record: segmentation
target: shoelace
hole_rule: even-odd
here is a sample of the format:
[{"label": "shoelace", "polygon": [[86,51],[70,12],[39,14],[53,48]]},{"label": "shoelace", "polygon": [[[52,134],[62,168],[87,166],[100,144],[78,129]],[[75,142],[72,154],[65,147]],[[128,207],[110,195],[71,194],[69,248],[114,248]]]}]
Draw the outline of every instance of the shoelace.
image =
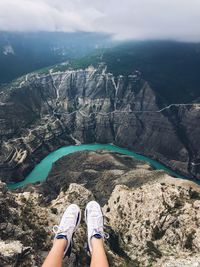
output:
[{"label": "shoelace", "polygon": [[57,225],[55,225],[54,224],[53,229],[54,234],[65,233],[67,233],[69,230],[74,228],[74,226],[69,227],[67,228],[61,227]]},{"label": "shoelace", "polygon": [[[97,221],[93,221],[92,227],[93,229],[93,233],[95,233],[91,235],[94,236],[95,234],[99,234],[103,237],[102,238],[108,239],[109,238],[109,234],[104,231],[104,225],[100,227],[98,227],[100,220],[103,220],[103,217],[101,216],[100,215],[97,219]],[[103,228],[103,232],[102,230]]]},{"label": "shoelace", "polygon": [[109,234],[104,231],[103,232],[98,230],[99,229],[94,229],[94,234],[92,236],[96,235],[97,234],[101,235],[102,237],[103,238],[108,239],[109,238]]},{"label": "shoelace", "polygon": [[[69,226],[71,227],[66,227],[66,228],[62,226],[55,225],[53,226],[53,230],[54,234],[65,233],[67,233],[70,229],[74,229],[75,227],[74,223],[73,225]],[[74,216],[70,214],[69,216],[68,214],[68,219],[73,219],[74,217]]]}]

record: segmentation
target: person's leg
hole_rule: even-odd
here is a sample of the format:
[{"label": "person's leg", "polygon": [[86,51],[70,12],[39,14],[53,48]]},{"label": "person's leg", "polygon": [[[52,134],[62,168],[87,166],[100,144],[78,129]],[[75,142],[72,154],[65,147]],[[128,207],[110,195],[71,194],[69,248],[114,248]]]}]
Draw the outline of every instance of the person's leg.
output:
[{"label": "person's leg", "polygon": [[85,211],[85,218],[87,226],[88,238],[88,244],[89,250],[91,254],[91,263],[90,267],[107,267],[109,266],[107,258],[104,247],[104,238],[105,234],[103,228],[103,216],[100,205],[96,202],[92,201],[87,204]]},{"label": "person's leg", "polygon": [[80,222],[81,218],[81,214],[80,209],[77,205],[73,204],[71,204],[65,211],[60,222],[59,226],[55,225],[53,229],[55,233],[55,236],[53,246],[42,266],[43,267],[61,267],[62,265],[62,261],[63,257],[67,256],[69,257],[71,252],[72,242],[73,233],[74,233]]},{"label": "person's leg", "polygon": [[64,252],[67,246],[67,240],[63,239],[55,239],[54,242],[53,246],[44,262],[42,266],[43,267],[61,267],[62,265],[62,263]]},{"label": "person's leg", "polygon": [[91,261],[90,267],[107,267],[109,266],[106,254],[105,252],[103,239],[92,238],[91,241],[92,248]]}]

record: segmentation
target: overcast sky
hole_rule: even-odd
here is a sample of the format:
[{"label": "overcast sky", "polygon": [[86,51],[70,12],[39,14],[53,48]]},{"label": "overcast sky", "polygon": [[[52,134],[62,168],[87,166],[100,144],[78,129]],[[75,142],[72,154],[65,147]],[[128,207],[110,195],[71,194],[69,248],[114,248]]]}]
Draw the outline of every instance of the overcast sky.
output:
[{"label": "overcast sky", "polygon": [[91,31],[113,33],[116,39],[173,39],[191,41],[200,41],[200,0],[0,0],[0,30],[11,31],[37,31],[41,30],[54,31]]}]

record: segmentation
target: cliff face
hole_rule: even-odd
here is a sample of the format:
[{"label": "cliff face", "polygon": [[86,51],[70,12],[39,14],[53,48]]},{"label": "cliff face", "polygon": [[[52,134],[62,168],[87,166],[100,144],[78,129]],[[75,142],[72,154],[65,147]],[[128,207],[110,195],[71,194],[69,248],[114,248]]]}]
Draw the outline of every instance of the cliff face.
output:
[{"label": "cliff face", "polygon": [[200,117],[199,107],[194,105],[186,106],[171,106],[162,110],[163,104],[147,82],[143,80],[140,73],[136,71],[133,75],[115,77],[111,74],[106,72],[106,66],[102,64],[96,69],[90,67],[85,70],[70,70],[63,72],[55,72],[51,70],[49,74],[45,75],[37,73],[28,75],[17,80],[0,92],[0,130],[1,141],[0,170],[0,179],[4,181],[16,181],[24,178],[25,174],[40,160],[50,152],[61,146],[78,143],[112,143],[158,159],[172,168],[176,169],[189,176],[199,177],[200,141],[198,137],[200,133],[200,128],[197,124]]},{"label": "cliff face", "polygon": [[[199,186],[189,181],[173,178],[160,171],[155,171],[148,165],[123,155],[104,151],[97,152],[80,152],[64,157],[55,163],[46,183],[40,185],[27,187],[21,192],[10,192],[6,189],[5,184],[0,183],[0,201],[2,216],[0,216],[0,266],[40,266],[51,245],[52,229],[53,225],[58,223],[65,208],[71,203],[77,203],[83,212],[88,201],[95,199],[101,203],[105,219],[105,231],[111,236],[106,242],[106,250],[108,255],[110,266],[160,266],[167,267],[186,266],[190,267],[200,265],[200,233],[199,229],[200,219],[200,193]],[[85,223],[83,219],[75,235],[72,256],[65,266],[89,266],[89,258],[84,248],[87,239]],[[81,168],[76,168],[81,163]],[[60,176],[61,169],[63,174]]]}]

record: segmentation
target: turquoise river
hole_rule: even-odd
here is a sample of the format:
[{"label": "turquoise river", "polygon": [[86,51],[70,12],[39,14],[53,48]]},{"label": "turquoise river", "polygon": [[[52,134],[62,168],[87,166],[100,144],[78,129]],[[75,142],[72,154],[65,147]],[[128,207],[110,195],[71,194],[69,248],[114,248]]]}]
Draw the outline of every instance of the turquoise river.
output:
[{"label": "turquoise river", "polygon": [[133,152],[126,149],[115,146],[111,144],[83,144],[85,145],[67,146],[63,147],[51,153],[47,156],[38,164],[35,167],[29,175],[23,181],[16,183],[12,184],[8,184],[9,189],[15,189],[22,186],[26,185],[30,183],[35,183],[40,181],[44,181],[47,178],[48,174],[52,167],[52,164],[60,158],[71,153],[78,152],[76,151],[91,150],[105,150],[122,153],[123,154],[131,156],[139,160],[141,160],[147,162],[154,168],[159,170],[163,170],[170,174],[171,175],[180,178],[184,178],[162,164],[152,159]]}]

